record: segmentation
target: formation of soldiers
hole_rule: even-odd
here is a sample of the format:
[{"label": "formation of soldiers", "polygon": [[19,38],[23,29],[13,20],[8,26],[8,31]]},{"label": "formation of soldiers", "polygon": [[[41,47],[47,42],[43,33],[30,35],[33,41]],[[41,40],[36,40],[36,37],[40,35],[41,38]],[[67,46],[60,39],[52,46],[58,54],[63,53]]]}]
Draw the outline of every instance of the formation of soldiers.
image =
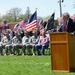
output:
[{"label": "formation of soldiers", "polygon": [[[36,30],[35,30],[31,33],[34,35],[30,36],[29,35],[27,31],[24,31],[24,35],[22,38],[21,35],[18,34],[18,31],[14,31],[14,35],[13,38],[10,34],[9,36],[9,32],[5,32],[3,37],[1,38],[0,45],[0,55],[40,55],[41,53],[39,53],[39,49],[38,51],[39,47],[38,43],[41,37],[37,34]],[[46,44],[45,47],[45,48],[41,45],[43,44],[40,43],[41,49],[42,47],[43,49],[44,48],[43,51],[42,52],[43,56],[44,55],[44,51],[45,49],[46,47]],[[45,39],[47,41],[45,43],[47,44],[47,48],[49,43],[48,41],[50,41]],[[45,37],[45,33],[44,31],[44,35]],[[47,39],[48,39],[48,38],[47,37]],[[37,47],[37,45],[38,45],[38,46]],[[20,48],[21,48],[21,49],[20,50]],[[38,48],[38,49],[37,50],[37,48]],[[47,43],[47,42],[48,42],[48,43]]]}]

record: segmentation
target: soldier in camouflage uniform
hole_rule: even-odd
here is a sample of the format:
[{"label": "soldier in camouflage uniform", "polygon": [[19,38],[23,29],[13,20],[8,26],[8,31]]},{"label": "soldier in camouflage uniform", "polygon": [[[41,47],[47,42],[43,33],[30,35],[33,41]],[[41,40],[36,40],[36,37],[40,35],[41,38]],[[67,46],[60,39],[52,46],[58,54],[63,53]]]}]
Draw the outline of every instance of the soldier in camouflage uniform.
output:
[{"label": "soldier in camouflage uniform", "polygon": [[28,54],[31,54],[31,47],[29,41],[30,37],[28,36],[28,32],[26,31],[24,31],[24,37],[22,39],[22,46],[23,54],[25,55],[27,49]]},{"label": "soldier in camouflage uniform", "polygon": [[0,52],[2,56],[3,54],[3,48],[5,48],[5,56],[7,54],[8,56],[8,52],[9,50],[12,55],[12,41],[10,37],[8,32],[6,32],[4,37],[2,38],[0,48]]},{"label": "soldier in camouflage uniform", "polygon": [[13,52],[14,56],[16,51],[18,56],[19,54],[20,56],[19,46],[20,48],[22,44],[20,43],[22,42],[20,34],[19,36],[17,31],[14,32],[15,35],[12,40],[12,44]]},{"label": "soldier in camouflage uniform", "polygon": [[33,49],[32,48],[33,52],[33,55],[35,55],[35,45],[38,43],[39,37],[36,32],[36,30],[35,30],[31,33],[33,33],[33,35],[30,39],[29,42],[30,40],[30,45],[31,45]]}]

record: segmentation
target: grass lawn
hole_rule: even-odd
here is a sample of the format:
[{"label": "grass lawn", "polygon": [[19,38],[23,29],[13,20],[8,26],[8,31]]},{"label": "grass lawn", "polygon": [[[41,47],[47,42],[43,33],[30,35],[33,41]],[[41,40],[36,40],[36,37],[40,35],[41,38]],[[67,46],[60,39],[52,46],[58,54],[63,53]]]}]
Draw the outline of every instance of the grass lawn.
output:
[{"label": "grass lawn", "polygon": [[0,56],[0,75],[75,75],[75,72],[65,73],[52,72],[51,69],[51,65],[50,56]]}]

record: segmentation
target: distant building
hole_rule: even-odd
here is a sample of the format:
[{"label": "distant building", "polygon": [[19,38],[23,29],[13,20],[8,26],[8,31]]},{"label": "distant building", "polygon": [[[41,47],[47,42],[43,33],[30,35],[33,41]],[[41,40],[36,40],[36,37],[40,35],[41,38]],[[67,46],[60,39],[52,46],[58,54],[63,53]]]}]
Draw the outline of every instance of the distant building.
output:
[{"label": "distant building", "polygon": [[3,30],[9,29],[13,29],[16,23],[7,23],[9,24],[4,26],[0,24],[0,30],[2,30],[5,29]]},{"label": "distant building", "polygon": [[9,28],[9,29],[13,29],[16,24],[17,23],[10,23],[8,24]]}]

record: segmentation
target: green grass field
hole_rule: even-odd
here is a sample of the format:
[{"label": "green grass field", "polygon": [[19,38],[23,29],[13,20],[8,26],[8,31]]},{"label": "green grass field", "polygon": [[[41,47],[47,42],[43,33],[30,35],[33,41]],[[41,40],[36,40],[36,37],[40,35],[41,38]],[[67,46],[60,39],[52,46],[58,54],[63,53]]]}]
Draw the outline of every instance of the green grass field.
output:
[{"label": "green grass field", "polygon": [[50,56],[0,56],[0,75],[75,75],[75,71],[74,73],[72,72],[68,73],[64,73],[52,72],[51,69],[51,63]]}]

